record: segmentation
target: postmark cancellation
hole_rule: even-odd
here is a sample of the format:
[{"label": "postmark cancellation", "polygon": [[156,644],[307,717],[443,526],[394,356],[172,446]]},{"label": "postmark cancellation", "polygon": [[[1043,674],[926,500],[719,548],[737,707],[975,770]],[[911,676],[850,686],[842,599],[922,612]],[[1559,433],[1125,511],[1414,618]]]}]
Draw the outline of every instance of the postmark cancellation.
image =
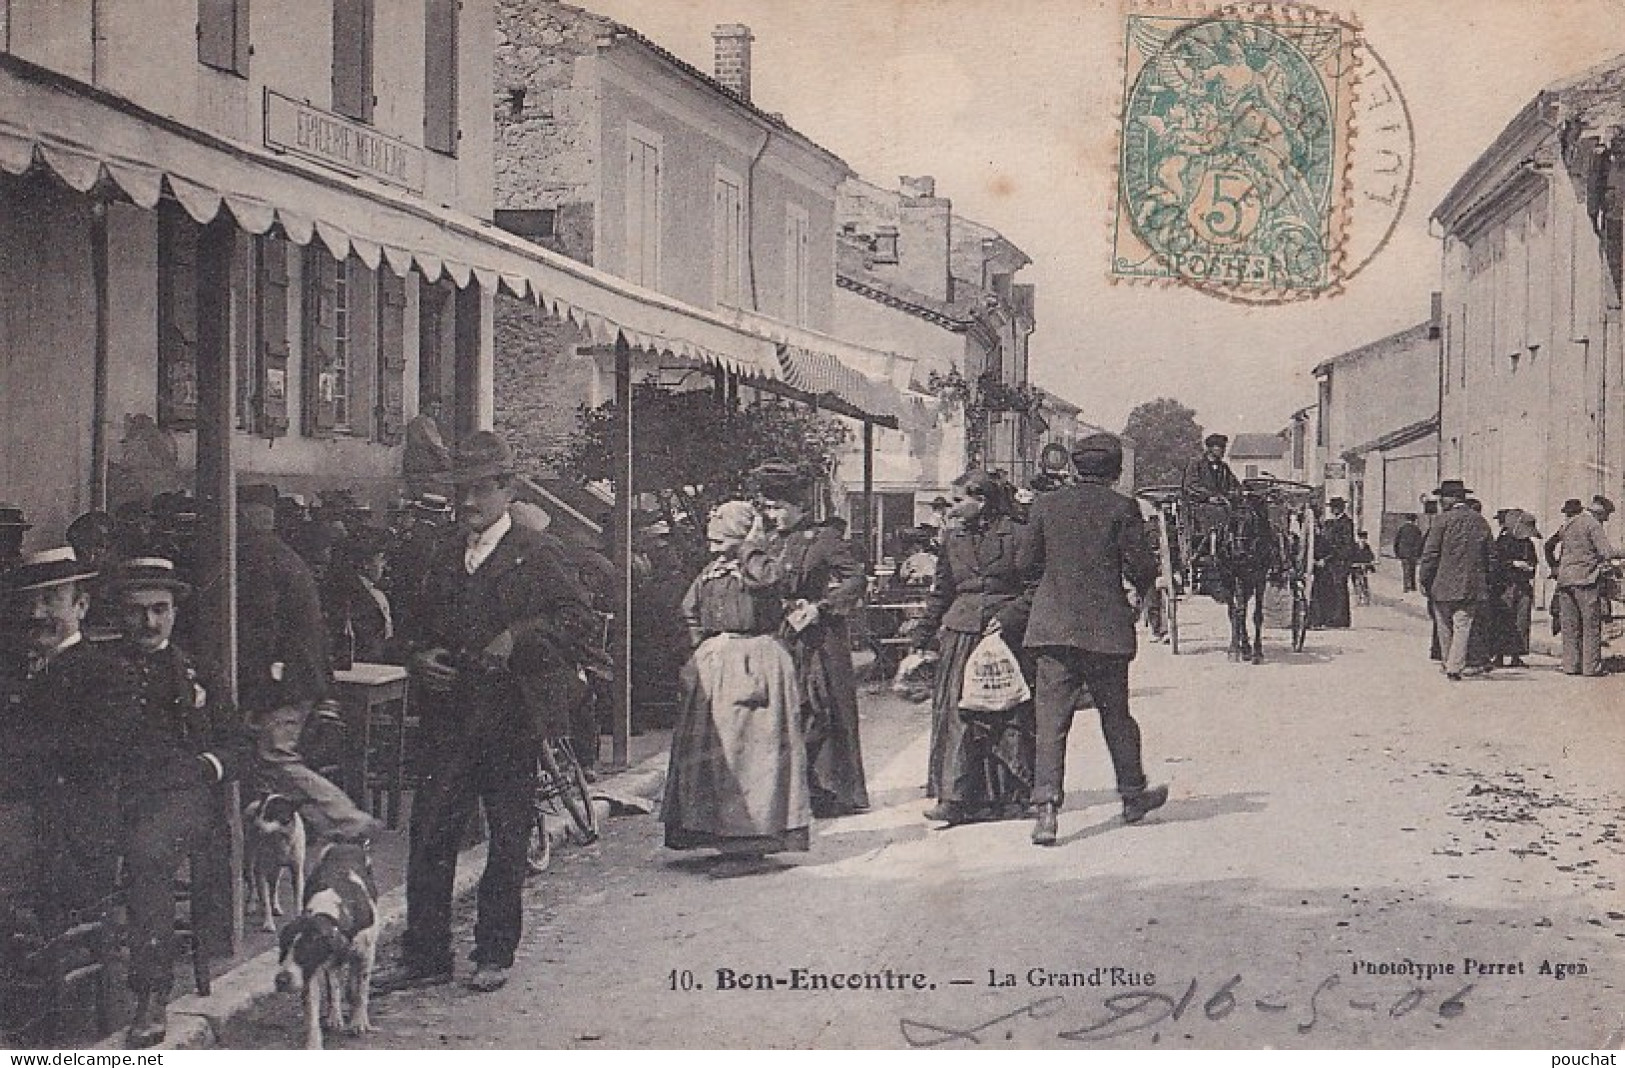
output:
[{"label": "postmark cancellation", "polygon": [[1360,40],[1357,26],[1337,16],[1299,6],[1261,4],[1210,10],[1139,8],[1129,10],[1124,18],[1124,74],[1111,269],[1114,278],[1178,283],[1247,302],[1289,302],[1334,292],[1344,281],[1351,200],[1350,179]]}]

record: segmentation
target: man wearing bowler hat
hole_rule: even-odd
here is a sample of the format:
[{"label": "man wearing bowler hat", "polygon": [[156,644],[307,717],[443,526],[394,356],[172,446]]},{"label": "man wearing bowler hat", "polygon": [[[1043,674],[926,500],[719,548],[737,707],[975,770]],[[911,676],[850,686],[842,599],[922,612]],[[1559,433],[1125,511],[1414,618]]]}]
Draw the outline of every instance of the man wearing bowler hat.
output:
[{"label": "man wearing bowler hat", "polygon": [[509,447],[493,433],[480,430],[458,443],[451,474],[457,489],[458,524],[439,545],[418,590],[415,616],[402,622],[417,690],[428,767],[412,807],[407,882],[407,926],[399,966],[379,977],[374,986],[385,991],[446,982],[453,976],[452,895],[458,849],[465,828],[482,801],[490,834],[487,861],[479,886],[472,988],[484,993],[504,986],[522,933],[522,887],[533,812],[536,747],[543,734],[566,734],[572,689],[584,645],[596,622],[585,594],[554,541],[511,520],[513,461]]},{"label": "man wearing bowler hat", "polygon": [[[1149,787],[1142,763],[1140,730],[1129,708],[1129,665],[1136,652],[1136,612],[1155,580],[1158,565],[1146,539],[1139,505],[1113,488],[1122,471],[1122,444],[1114,434],[1098,433],[1080,440],[1072,455],[1078,482],[1037,497],[1028,524],[1029,537],[1019,545],[1020,570],[1037,585],[1024,644],[1037,658],[1037,753],[1032,798],[1039,810],[1031,840],[1037,845],[1055,844],[1058,811],[1064,797],[1064,772],[1067,741],[1074,713],[1087,695],[1093,697],[1112,762],[1125,823],[1136,823],[1167,800],[1167,786]],[[1135,603],[1124,593],[1125,582],[1134,589]]]},{"label": "man wearing bowler hat", "polygon": [[1467,674],[1481,674],[1482,667],[1467,668],[1468,648],[1479,607],[1488,595],[1489,573],[1493,556],[1493,534],[1487,520],[1467,503],[1470,492],[1459,479],[1444,480],[1436,492],[1443,512],[1428,531],[1419,563],[1419,580],[1430,601],[1447,679],[1459,681]]},{"label": "man wearing bowler hat", "polygon": [[128,889],[130,963],[129,983],[137,999],[127,1045],[138,1049],[163,1041],[177,949],[174,924],[173,876],[181,861],[210,832],[211,785],[237,778],[252,754],[248,738],[234,711],[223,678],[175,644],[172,638],[179,606],[192,592],[167,558],[147,557],[124,561],[106,580],[105,590],[122,628],[120,649],[136,677],[137,715],[125,756],[121,794],[121,830]]}]

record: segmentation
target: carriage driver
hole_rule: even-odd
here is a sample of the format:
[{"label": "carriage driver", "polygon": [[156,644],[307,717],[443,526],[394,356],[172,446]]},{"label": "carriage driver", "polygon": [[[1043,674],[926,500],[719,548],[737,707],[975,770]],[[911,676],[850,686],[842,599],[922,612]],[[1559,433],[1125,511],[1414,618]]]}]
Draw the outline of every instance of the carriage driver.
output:
[{"label": "carriage driver", "polygon": [[1180,487],[1187,506],[1194,539],[1193,556],[1212,555],[1210,533],[1222,528],[1228,515],[1227,502],[1242,492],[1243,486],[1224,458],[1229,440],[1226,435],[1215,433],[1205,437],[1203,454],[1187,464]]}]

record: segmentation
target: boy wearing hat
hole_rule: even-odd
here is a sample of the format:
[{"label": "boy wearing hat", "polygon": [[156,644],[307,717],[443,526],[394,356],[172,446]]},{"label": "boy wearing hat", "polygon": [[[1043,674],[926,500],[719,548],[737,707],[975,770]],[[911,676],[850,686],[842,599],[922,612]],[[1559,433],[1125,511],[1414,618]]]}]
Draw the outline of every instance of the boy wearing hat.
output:
[{"label": "boy wearing hat", "polygon": [[135,1014],[128,1031],[128,1046],[139,1049],[163,1041],[177,949],[174,926],[173,875],[184,856],[209,833],[212,796],[208,786],[237,777],[250,756],[249,741],[231,705],[224,681],[172,641],[179,604],[192,592],[167,558],[134,558],[117,567],[105,589],[123,627],[119,649],[135,675],[137,718],[130,733],[121,791],[123,852],[128,888],[130,962],[129,983],[136,996]]},{"label": "boy wearing hat", "polygon": [[533,808],[537,744],[544,734],[562,734],[568,729],[566,700],[586,642],[597,623],[582,589],[551,538],[512,521],[514,459],[506,444],[492,432],[480,431],[459,442],[451,474],[457,489],[459,527],[441,542],[424,575],[412,617],[401,621],[417,690],[428,767],[412,808],[407,883],[407,927],[399,966],[377,977],[375,988],[389,990],[447,982],[453,977],[452,894],[458,850],[465,826],[483,801],[491,841],[478,896],[472,988],[483,993],[504,986],[522,933],[522,894]]},{"label": "boy wearing hat", "polygon": [[1459,682],[1465,673],[1479,674],[1482,668],[1467,669],[1468,648],[1479,607],[1488,595],[1489,574],[1493,555],[1493,533],[1483,516],[1468,506],[1469,491],[1460,480],[1445,480],[1436,492],[1445,511],[1427,532],[1419,568],[1419,579],[1431,602],[1447,679]]},{"label": "boy wearing hat", "polygon": [[[1058,810],[1063,802],[1066,745],[1075,710],[1092,696],[1114,768],[1125,823],[1135,823],[1166,802],[1167,786],[1149,786],[1142,763],[1140,730],[1129,709],[1129,666],[1136,653],[1136,613],[1157,576],[1158,564],[1145,537],[1139,505],[1113,488],[1122,471],[1122,444],[1115,435],[1100,433],[1083,439],[1072,454],[1078,482],[1040,496],[1032,508],[1027,537],[1018,543],[1018,558],[1027,580],[1037,584],[1024,644],[1037,658],[1036,715],[1037,746],[1032,800],[1039,809],[1031,841],[1044,847],[1056,843]],[[1137,600],[1132,604],[1124,592],[1125,582],[1134,589]]]}]

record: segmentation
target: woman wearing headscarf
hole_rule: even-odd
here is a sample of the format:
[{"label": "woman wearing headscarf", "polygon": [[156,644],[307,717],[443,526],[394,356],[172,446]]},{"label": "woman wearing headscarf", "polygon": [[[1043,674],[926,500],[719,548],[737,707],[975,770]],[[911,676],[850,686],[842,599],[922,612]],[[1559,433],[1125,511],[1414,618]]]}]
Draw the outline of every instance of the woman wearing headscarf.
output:
[{"label": "woman wearing headscarf", "polygon": [[829,818],[867,810],[869,803],[860,745],[857,695],[847,617],[859,604],[867,586],[864,571],[846,540],[813,519],[811,508],[812,478],[793,465],[782,461],[767,461],[752,471],[762,512],[771,529],[767,538],[782,571],[786,618],[780,632],[795,659],[800,687],[814,815]]},{"label": "woman wearing headscarf", "polygon": [[[1018,567],[1018,545],[1025,529],[1012,517],[1012,502],[1004,488],[983,471],[972,470],[955,483],[956,502],[950,512],[958,521],[945,537],[926,613],[914,642],[922,650],[935,642],[940,654],[934,699],[927,793],[939,802],[925,817],[952,825],[984,820],[1025,818],[1031,794],[1035,742],[1033,705],[1030,699],[1003,713],[962,712],[959,707],[965,671],[972,651],[986,634],[998,632],[1013,651],[1021,650],[1031,603]],[[1031,665],[1022,663],[1030,688],[1033,680]]]},{"label": "woman wearing headscarf", "polygon": [[706,535],[713,556],[688,589],[681,605],[695,648],[679,677],[679,701],[662,814],[669,849],[713,848],[743,860],[778,852],[808,850],[811,815],[800,717],[801,701],[794,660],[775,634],[782,621],[781,573],[764,540],[749,537],[757,515],[751,503],[733,500],[718,507],[709,518]]},{"label": "woman wearing headscarf", "polygon": [[1534,516],[1520,509],[1511,509],[1503,518],[1503,526],[1494,546],[1492,565],[1495,574],[1492,585],[1497,589],[1500,603],[1496,613],[1497,625],[1493,653],[1495,666],[1525,667],[1523,657],[1530,652],[1531,623],[1534,577],[1538,569],[1539,556],[1534,539],[1539,537]]}]

